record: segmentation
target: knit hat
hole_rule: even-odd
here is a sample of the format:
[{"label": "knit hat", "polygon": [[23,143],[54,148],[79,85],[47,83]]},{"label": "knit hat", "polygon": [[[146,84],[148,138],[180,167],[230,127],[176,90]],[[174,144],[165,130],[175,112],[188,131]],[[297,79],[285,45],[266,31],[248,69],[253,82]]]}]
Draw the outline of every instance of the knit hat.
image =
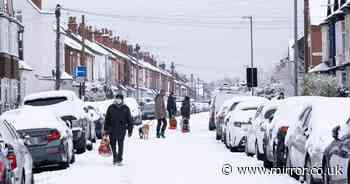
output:
[{"label": "knit hat", "polygon": [[117,94],[115,98],[118,99],[119,99],[123,100],[124,98],[125,97],[121,94]]}]

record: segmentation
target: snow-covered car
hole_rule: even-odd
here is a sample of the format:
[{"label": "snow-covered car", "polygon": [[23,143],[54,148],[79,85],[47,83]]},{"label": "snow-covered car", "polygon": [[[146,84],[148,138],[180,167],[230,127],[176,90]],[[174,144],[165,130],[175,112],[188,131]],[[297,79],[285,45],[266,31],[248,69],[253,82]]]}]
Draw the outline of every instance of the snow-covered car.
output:
[{"label": "snow-covered car", "polygon": [[216,140],[220,140],[222,139],[223,129],[223,125],[226,114],[228,111],[228,110],[232,105],[233,101],[232,100],[228,100],[224,102],[224,103],[220,108],[216,116],[215,115],[216,129]]},{"label": "snow-covered car", "polygon": [[224,104],[224,102],[228,100],[233,98],[234,97],[238,96],[238,95],[233,93],[227,92],[221,92],[215,96],[211,102],[211,107],[209,121],[209,130],[212,131],[216,129],[216,122],[215,117],[223,104]]},{"label": "snow-covered car", "polygon": [[[138,125],[142,124],[142,115],[140,107],[137,102],[135,98],[134,98],[129,97],[124,99],[124,103],[129,107],[134,125]],[[104,114],[103,115],[103,120],[105,116],[109,106],[114,103],[114,100],[112,98],[111,100],[107,100],[98,102],[94,102],[95,104],[94,106],[98,108],[100,113]]]},{"label": "snow-covered car", "polygon": [[143,98],[140,103],[140,105],[142,113],[142,119],[154,119],[155,117],[155,105],[154,98]]},{"label": "snow-covered car", "polygon": [[280,167],[284,166],[286,161],[283,157],[284,157],[285,143],[285,137],[291,126],[293,127],[297,122],[302,113],[305,109],[313,100],[317,100],[322,97],[315,97],[309,96],[311,97],[292,97],[282,100],[280,100],[280,104],[277,110],[274,115],[273,119],[270,124],[267,125],[264,134],[263,142],[264,158],[264,167],[270,167],[274,166],[276,167]]},{"label": "snow-covered car", "polygon": [[227,125],[229,122],[231,118],[233,118],[234,115],[233,115],[236,108],[239,104],[245,101],[253,100],[266,102],[267,104],[268,100],[266,99],[261,97],[251,96],[237,96],[227,101],[229,105],[229,109],[228,107],[224,113],[226,115],[223,117],[223,121],[219,121],[219,124],[216,126],[219,126],[219,130],[218,134],[220,134],[220,130],[222,132],[221,135],[222,133],[221,139],[223,143],[227,146]]},{"label": "snow-covered car", "polygon": [[[296,167],[319,168],[325,166],[324,160],[331,160],[327,163],[336,168],[338,164],[341,164],[342,159],[338,159],[335,149],[334,149],[328,153],[336,153],[333,157],[328,154],[324,154],[326,149],[333,142],[332,133],[332,129],[348,121],[350,117],[350,112],[348,108],[350,105],[350,99],[340,98],[326,98],[328,99],[313,100],[303,111],[297,123],[294,127],[291,127],[287,134],[285,142],[286,147],[285,155],[287,167]],[[306,174],[304,178],[307,184],[314,183],[322,182],[322,175],[316,174],[312,175]],[[342,166],[346,165],[345,168],[341,167],[344,171],[348,171],[349,162],[348,161]],[[336,145],[339,141],[335,141]],[[342,152],[338,155],[344,154]],[[298,177],[295,173],[294,176]],[[344,130],[348,130],[346,127]],[[345,148],[340,150],[346,150]]]},{"label": "snow-covered car", "polygon": [[90,131],[88,122],[86,114],[84,111],[84,103],[74,92],[65,90],[60,90],[56,91],[49,91],[36,93],[26,96],[23,101],[23,106],[28,106],[43,107],[53,111],[63,120],[70,123],[70,129],[71,127],[73,132],[74,148],[78,154],[84,153],[87,149],[92,151],[93,144],[88,140],[90,133],[87,131]]},{"label": "snow-covered car", "polygon": [[252,121],[252,126],[248,129],[247,136],[247,141],[245,149],[246,155],[251,156],[256,155],[258,160],[264,160],[264,156],[263,143],[264,132],[266,128],[271,122],[275,113],[277,110],[279,103],[279,101],[271,101],[266,104],[262,105],[259,107],[255,116]]},{"label": "snow-covered car", "polygon": [[251,121],[254,116],[255,115],[258,108],[260,106],[265,103],[267,103],[267,99],[263,99],[259,100],[255,99],[256,100],[250,100],[244,101],[238,104],[235,109],[232,113],[226,128],[226,146],[232,151],[245,147],[247,133],[248,129],[251,125]]},{"label": "snow-covered car", "polygon": [[57,116],[54,112],[43,108],[33,107],[26,108],[18,109],[5,112],[2,116],[2,118],[9,122],[16,128],[17,132],[21,137],[30,140],[26,142],[26,144],[33,159],[35,168],[54,166],[58,165],[64,169],[70,166],[68,165],[75,162],[75,157],[73,145],[73,135],[71,130],[64,121]]},{"label": "snow-covered car", "polygon": [[34,184],[33,169],[33,160],[31,155],[28,149],[25,144],[29,140],[22,139],[15,129],[11,123],[4,119],[0,115],[0,143],[1,147],[6,149],[5,154],[10,162],[11,168],[14,175],[14,184]]}]

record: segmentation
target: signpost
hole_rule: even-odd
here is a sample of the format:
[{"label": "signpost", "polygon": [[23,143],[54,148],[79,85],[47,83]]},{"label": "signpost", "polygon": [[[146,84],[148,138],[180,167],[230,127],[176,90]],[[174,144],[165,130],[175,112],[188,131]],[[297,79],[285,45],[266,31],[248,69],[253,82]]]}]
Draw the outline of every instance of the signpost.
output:
[{"label": "signpost", "polygon": [[84,82],[87,76],[87,70],[86,66],[77,66],[75,69],[75,78],[79,83],[79,97],[82,98],[83,91],[84,89],[83,90],[83,85],[82,85]]},{"label": "signpost", "polygon": [[252,88],[257,87],[258,85],[257,72],[257,68],[247,68],[247,87]]}]

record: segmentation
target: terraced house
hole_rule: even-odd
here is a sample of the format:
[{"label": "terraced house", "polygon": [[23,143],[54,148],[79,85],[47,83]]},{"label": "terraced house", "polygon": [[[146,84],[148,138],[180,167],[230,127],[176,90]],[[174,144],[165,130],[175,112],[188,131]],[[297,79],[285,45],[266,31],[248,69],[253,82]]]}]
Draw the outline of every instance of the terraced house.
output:
[{"label": "terraced house", "polygon": [[13,1],[11,0],[0,0],[0,113],[5,110],[11,109],[17,107],[19,100],[21,91],[20,78],[20,71],[23,67],[23,56],[22,41],[23,27],[17,18],[15,13]]}]

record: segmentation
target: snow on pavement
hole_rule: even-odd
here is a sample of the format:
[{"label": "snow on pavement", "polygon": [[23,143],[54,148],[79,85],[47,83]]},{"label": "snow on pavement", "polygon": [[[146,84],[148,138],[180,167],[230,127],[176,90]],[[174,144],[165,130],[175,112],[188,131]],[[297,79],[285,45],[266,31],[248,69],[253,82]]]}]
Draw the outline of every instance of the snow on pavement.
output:
[{"label": "snow on pavement", "polygon": [[166,139],[155,139],[155,133],[156,121],[153,122],[150,140],[139,140],[136,128],[133,137],[125,141],[124,167],[113,166],[111,158],[103,158],[98,155],[96,150],[97,146],[95,144],[95,150],[82,155],[78,155],[76,163],[66,170],[46,172],[35,175],[35,180],[37,184],[83,183],[81,184],[104,183],[137,184],[145,183],[160,184],[190,184],[199,183],[203,184],[216,183],[231,183],[243,182],[247,184],[259,183],[276,184],[282,181],[286,184],[298,183],[297,181],[285,175],[240,175],[235,169],[232,174],[227,176],[222,173],[222,168],[224,164],[229,163],[234,167],[239,166],[246,166],[253,167],[262,166],[262,162],[258,162],[255,158],[246,157],[244,153],[232,153],[226,149],[224,145],[215,140],[215,132],[208,132],[208,113],[201,113],[203,114],[193,115],[190,122],[191,128],[191,133],[187,134],[183,134],[178,130],[167,130]]}]

